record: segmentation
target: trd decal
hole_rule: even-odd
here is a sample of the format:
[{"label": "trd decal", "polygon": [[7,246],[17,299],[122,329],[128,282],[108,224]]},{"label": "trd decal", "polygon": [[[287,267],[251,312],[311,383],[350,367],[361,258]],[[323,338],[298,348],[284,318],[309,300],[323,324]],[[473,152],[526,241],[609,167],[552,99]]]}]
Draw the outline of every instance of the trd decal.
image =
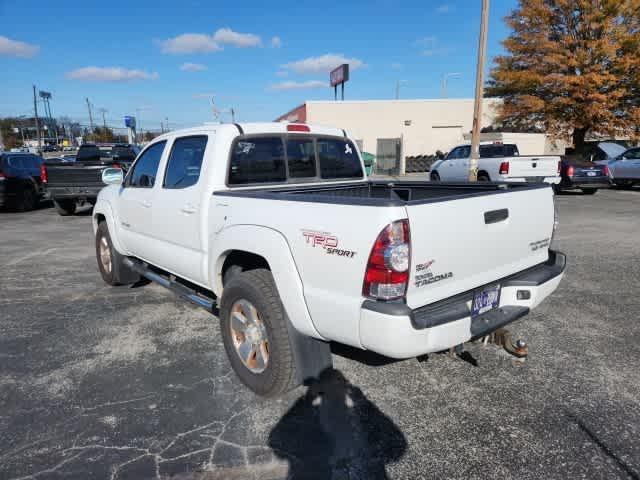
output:
[{"label": "trd decal", "polygon": [[305,238],[307,244],[311,244],[314,248],[316,246],[327,247],[337,247],[338,243],[338,238],[327,233],[305,230],[303,230],[303,235]]},{"label": "trd decal", "polygon": [[454,277],[452,272],[440,273],[434,273],[430,271],[430,267],[435,263],[435,260],[429,260],[429,261],[422,263],[416,265],[415,287],[421,287],[444,280]]},{"label": "trd decal", "polygon": [[315,248],[317,246],[323,248],[326,253],[330,255],[334,255],[349,258],[353,258],[357,252],[349,250],[338,248],[339,241],[337,237],[327,232],[321,232],[309,230],[303,230],[302,233],[306,244]]}]

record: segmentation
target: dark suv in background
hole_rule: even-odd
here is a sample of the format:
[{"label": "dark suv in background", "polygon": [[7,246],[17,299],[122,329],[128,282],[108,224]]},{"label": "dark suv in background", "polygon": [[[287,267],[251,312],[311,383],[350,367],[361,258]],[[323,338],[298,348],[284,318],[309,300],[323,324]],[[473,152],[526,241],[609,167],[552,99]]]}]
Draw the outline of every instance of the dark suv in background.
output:
[{"label": "dark suv in background", "polygon": [[0,207],[7,207],[21,211],[28,211],[37,208],[45,193],[44,187],[47,181],[43,159],[35,154],[27,153],[0,153]]}]

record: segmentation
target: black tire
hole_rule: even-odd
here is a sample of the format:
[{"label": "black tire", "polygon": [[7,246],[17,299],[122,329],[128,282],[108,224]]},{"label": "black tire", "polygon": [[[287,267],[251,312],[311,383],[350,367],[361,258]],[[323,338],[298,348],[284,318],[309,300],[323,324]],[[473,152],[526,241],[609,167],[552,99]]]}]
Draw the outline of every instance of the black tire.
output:
[{"label": "black tire", "polygon": [[23,189],[18,192],[18,197],[16,200],[16,209],[21,212],[32,211],[37,207],[38,203],[38,198],[36,193],[34,189],[26,185]]},{"label": "black tire", "polygon": [[[131,284],[140,280],[140,276],[125,266],[123,262],[125,257],[118,252],[113,246],[108,229],[107,223],[103,221],[98,226],[95,239],[96,257],[100,273],[105,283],[112,286]],[[110,268],[108,268],[101,255],[101,246],[106,246],[102,243],[105,242],[108,251],[110,262]]]},{"label": "black tire", "polygon": [[[267,397],[277,396],[296,387],[296,368],[287,327],[288,320],[276,288],[271,272],[265,269],[257,269],[241,272],[236,272],[224,287],[219,309],[220,325],[224,346],[231,365],[241,382],[256,394]],[[244,363],[234,345],[235,336],[231,328],[231,309],[241,300],[248,301],[254,306],[261,323],[265,328],[268,348],[268,358],[263,371],[257,373],[251,370]]]},{"label": "black tire", "polygon": [[558,195],[562,194],[563,191],[562,190],[561,186],[558,184],[552,184],[552,188],[555,194]]},{"label": "black tire", "polygon": [[591,195],[595,194],[598,190],[597,188],[583,188],[581,189],[584,195]]},{"label": "black tire", "polygon": [[439,173],[436,171],[430,173],[430,178],[432,182],[439,182],[441,181]]},{"label": "black tire", "polygon": [[486,173],[483,172],[478,174],[477,179],[478,182],[490,182],[490,178],[489,177]]},{"label": "black tire", "polygon": [[56,210],[59,215],[64,216],[69,216],[74,214],[76,210],[77,204],[76,200],[59,200],[53,199],[53,203]]}]

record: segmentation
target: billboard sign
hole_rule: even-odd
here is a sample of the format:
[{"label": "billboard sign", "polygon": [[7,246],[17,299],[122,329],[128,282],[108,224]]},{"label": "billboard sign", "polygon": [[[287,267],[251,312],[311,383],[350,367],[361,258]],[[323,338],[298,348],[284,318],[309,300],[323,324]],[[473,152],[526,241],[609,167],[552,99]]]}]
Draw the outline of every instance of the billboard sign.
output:
[{"label": "billboard sign", "polygon": [[343,64],[330,72],[330,86],[334,87],[345,82],[349,80],[349,64]]},{"label": "billboard sign", "polygon": [[134,116],[125,116],[124,119],[125,126],[129,128],[134,128],[135,130],[136,124],[136,120]]}]

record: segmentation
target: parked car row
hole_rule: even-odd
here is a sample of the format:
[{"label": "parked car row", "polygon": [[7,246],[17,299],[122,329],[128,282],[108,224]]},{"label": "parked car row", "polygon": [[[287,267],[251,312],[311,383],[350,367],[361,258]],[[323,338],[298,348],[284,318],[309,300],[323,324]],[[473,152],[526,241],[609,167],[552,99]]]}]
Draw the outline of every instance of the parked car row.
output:
[{"label": "parked car row", "polygon": [[[590,159],[569,156],[562,159],[558,156],[541,155],[537,156],[520,156],[516,144],[487,143],[479,145],[480,157],[478,164],[478,181],[537,182],[551,183],[556,194],[568,190],[580,190],[586,194],[595,194],[599,188],[606,188],[613,184],[620,187],[629,188],[636,184],[640,184],[640,146],[626,150],[619,145],[609,142],[601,142],[598,146],[598,155],[590,155]],[[444,159],[434,162],[429,173],[430,180],[435,182],[442,181],[467,181],[471,151],[471,146],[467,144],[454,147]]]}]

